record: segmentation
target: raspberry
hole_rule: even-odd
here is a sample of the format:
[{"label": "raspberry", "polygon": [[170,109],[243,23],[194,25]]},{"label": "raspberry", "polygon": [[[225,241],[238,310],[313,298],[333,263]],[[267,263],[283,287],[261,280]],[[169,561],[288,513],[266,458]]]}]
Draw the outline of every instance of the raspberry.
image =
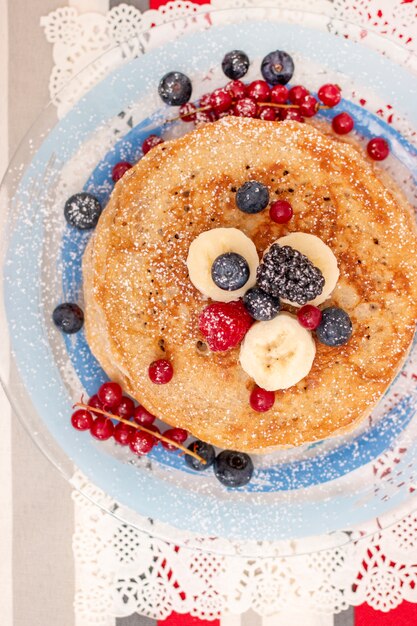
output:
[{"label": "raspberry", "polygon": [[153,415],[142,406],[140,405],[135,408],[133,415],[134,419],[137,423],[146,427],[149,427],[149,425],[153,424],[154,420],[157,418]]},{"label": "raspberry", "polygon": [[236,346],[241,342],[252,323],[252,319],[241,301],[225,303],[216,302],[209,305],[201,312],[199,319],[199,327],[209,346],[212,351],[225,351]]},{"label": "raspberry", "polygon": [[272,107],[268,106],[262,106],[264,107],[260,107],[259,116],[260,119],[270,121],[275,121],[277,116],[276,110]]}]

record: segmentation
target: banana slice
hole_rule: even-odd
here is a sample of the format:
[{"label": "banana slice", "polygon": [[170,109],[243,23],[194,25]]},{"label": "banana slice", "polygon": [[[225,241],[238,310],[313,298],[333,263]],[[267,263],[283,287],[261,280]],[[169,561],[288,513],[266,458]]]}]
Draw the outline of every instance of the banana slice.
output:
[{"label": "banana slice", "polygon": [[[216,301],[227,302],[237,300],[245,294],[247,290],[255,285],[257,268],[259,264],[259,260],[255,245],[243,232],[235,228],[217,228],[202,233],[191,243],[186,261],[191,282],[202,294]],[[234,252],[240,254],[248,263],[250,272],[248,281],[242,288],[232,291],[226,291],[216,286],[211,277],[211,268],[214,261],[217,257],[228,252]]]},{"label": "banana slice", "polygon": [[316,351],[315,343],[311,333],[300,325],[296,317],[288,313],[280,313],[277,317],[270,321],[255,323],[248,331],[241,346],[240,353],[240,363],[245,372],[262,388],[269,391],[288,388],[294,385],[308,374],[312,366]]},{"label": "banana slice", "polygon": [[[305,255],[322,272],[325,282],[322,293],[309,303],[316,306],[324,302],[330,295],[336,286],[339,276],[339,271],[336,258],[330,247],[326,244],[318,237],[311,234],[300,232],[295,232],[278,239],[277,243],[282,246],[288,245],[289,246]],[[284,299],[281,301],[296,307],[302,306]]]}]

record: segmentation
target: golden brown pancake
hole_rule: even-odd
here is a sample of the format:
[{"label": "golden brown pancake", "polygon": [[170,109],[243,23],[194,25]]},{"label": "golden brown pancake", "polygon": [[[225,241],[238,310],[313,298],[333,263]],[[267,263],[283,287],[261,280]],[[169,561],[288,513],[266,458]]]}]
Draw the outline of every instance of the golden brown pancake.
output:
[{"label": "golden brown pancake", "polygon": [[[110,377],[153,413],[172,426],[186,428],[192,435],[223,448],[262,452],[283,446],[296,446],[351,430],[368,414],[393,379],[409,350],[417,317],[417,243],[410,208],[398,192],[385,186],[376,166],[368,161],[358,149],[321,132],[309,125],[290,121],[277,123],[241,118],[228,117],[153,148],[116,186],[84,256],[85,329],[90,347]],[[287,390],[277,391],[274,408],[263,414],[252,411],[248,395],[255,384],[239,366],[239,347],[222,353],[206,350],[198,326],[199,313],[208,303],[188,279],[186,260],[190,243],[203,231],[222,226],[239,228],[254,241],[260,256],[273,241],[290,232],[301,231],[317,235],[334,251],[341,272],[338,285],[324,306],[335,305],[347,310],[353,322],[353,336],[347,344],[336,348],[317,343],[315,362],[308,376]],[[269,189],[271,198],[290,200],[294,210],[293,220],[282,226],[271,221],[267,209],[253,216],[240,212],[235,205],[236,189],[248,180],[262,181]],[[173,363],[174,375],[170,383],[155,386],[147,376],[150,362],[165,357]]]}]

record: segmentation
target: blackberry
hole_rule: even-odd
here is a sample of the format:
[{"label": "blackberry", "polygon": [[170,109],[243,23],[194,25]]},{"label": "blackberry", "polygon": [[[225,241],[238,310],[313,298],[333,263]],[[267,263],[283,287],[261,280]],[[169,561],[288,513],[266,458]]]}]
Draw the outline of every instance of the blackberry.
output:
[{"label": "blackberry", "polygon": [[274,297],[280,297],[294,303],[303,305],[312,300],[322,293],[325,280],[321,271],[303,254],[289,246],[281,246],[275,242],[264,256],[262,261],[257,270],[257,285],[264,291]]}]

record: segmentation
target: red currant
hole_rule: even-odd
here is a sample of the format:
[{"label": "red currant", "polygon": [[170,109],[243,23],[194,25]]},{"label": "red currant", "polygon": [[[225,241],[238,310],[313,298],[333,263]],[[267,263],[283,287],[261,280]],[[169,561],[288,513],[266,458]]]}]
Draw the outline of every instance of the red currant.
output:
[{"label": "red currant", "polygon": [[282,200],[278,200],[271,203],[269,211],[270,216],[271,220],[277,223],[282,224],[287,223],[293,216],[293,210],[291,205],[288,201]]},{"label": "red currant", "polygon": [[186,103],[180,106],[179,113],[180,118],[184,121],[187,122],[195,121],[196,106],[193,104],[189,102]]},{"label": "red currant", "polygon": [[227,111],[232,105],[232,98],[229,92],[223,88],[214,90],[210,98],[210,103],[213,109],[218,113],[223,111]]},{"label": "red currant", "polygon": [[307,304],[298,310],[297,315],[298,320],[301,325],[305,328],[312,330],[316,329],[319,325],[321,321],[322,317],[322,313],[320,309],[312,305]]},{"label": "red currant", "polygon": [[194,122],[196,126],[199,126],[203,124],[211,122],[215,119],[212,111],[197,111]]},{"label": "red currant", "polygon": [[233,80],[226,84],[224,88],[231,96],[233,100],[237,100],[242,98],[246,96],[246,85],[242,81],[238,80]]},{"label": "red currant", "polygon": [[106,440],[110,438],[113,434],[114,430],[114,426],[112,421],[104,416],[98,416],[93,422],[91,426],[91,434],[96,438],[100,440]]},{"label": "red currant", "polygon": [[275,393],[272,391],[268,391],[263,389],[259,387],[255,387],[252,391],[249,399],[250,405],[252,409],[258,412],[265,412],[271,409],[275,402]]},{"label": "red currant", "polygon": [[281,109],[280,114],[280,118],[282,121],[285,120],[292,120],[300,122],[304,122],[304,119],[301,114],[298,108],[286,108],[285,109]]},{"label": "red currant", "polygon": [[259,107],[259,118],[263,120],[274,121],[276,120],[276,111],[273,107],[265,106],[263,107]]},{"label": "red currant", "polygon": [[389,154],[390,150],[389,145],[386,140],[381,137],[375,137],[368,142],[367,146],[367,150],[368,154],[372,159],[377,161],[381,161],[387,158]]},{"label": "red currant", "polygon": [[240,117],[249,117],[253,118],[256,117],[257,111],[257,105],[255,101],[251,98],[245,97],[246,98],[239,99],[234,106],[234,115]]},{"label": "red currant", "polygon": [[309,95],[310,92],[303,86],[299,85],[293,87],[289,90],[288,97],[291,103],[296,105],[300,105],[304,98]]},{"label": "red currant", "polygon": [[252,98],[256,102],[267,102],[270,100],[270,96],[271,90],[267,82],[262,80],[256,80],[249,84],[247,88],[247,93],[248,97]]},{"label": "red currant", "polygon": [[132,437],[136,429],[133,427],[121,422],[116,424],[114,431],[114,438],[116,442],[122,445],[128,445],[131,437]]},{"label": "red currant", "polygon": [[203,108],[209,106],[211,106],[210,99],[211,101],[211,93],[206,93],[200,98],[199,103],[199,107]]},{"label": "red currant", "polygon": [[288,88],[283,85],[278,84],[274,86],[271,90],[270,97],[271,102],[278,104],[283,104],[287,102],[289,92]]},{"label": "red currant", "polygon": [[129,446],[132,451],[133,452],[140,456],[145,455],[151,451],[154,445],[154,437],[150,434],[144,431],[136,430],[131,436],[129,442]]},{"label": "red currant", "polygon": [[347,134],[352,130],[354,126],[354,122],[351,116],[347,112],[342,112],[334,117],[332,121],[332,127],[335,132],[339,134]]},{"label": "red currant", "polygon": [[119,416],[127,419],[132,416],[135,409],[135,405],[132,399],[126,396],[123,396],[120,402],[116,408],[114,413]]},{"label": "red currant", "polygon": [[135,408],[133,415],[134,419],[137,423],[147,427],[152,424],[156,418],[150,412],[146,410],[143,406],[140,405]]},{"label": "red currant", "polygon": [[151,363],[148,370],[150,380],[155,384],[164,384],[169,383],[173,376],[173,369],[172,365],[168,360],[164,359],[160,359]]},{"label": "red currant", "polygon": [[142,145],[142,149],[143,155],[147,154],[152,148],[161,143],[163,143],[164,140],[160,137],[156,135],[152,134],[151,133],[144,141]]},{"label": "red currant", "polygon": [[117,407],[120,403],[122,399],[122,388],[118,383],[114,382],[107,382],[102,384],[98,391],[98,398],[102,404],[104,408],[108,409]]},{"label": "red currant", "polygon": [[[180,444],[184,443],[188,437],[188,433],[186,430],[179,428],[172,428],[167,430],[163,434],[164,436]],[[161,441],[163,447],[168,450],[173,451],[177,449],[177,447],[168,443],[164,441]]]},{"label": "red currant", "polygon": [[[157,433],[160,434],[160,430],[156,425],[152,424],[146,426],[147,429]],[[160,439],[156,437],[153,437],[154,441],[154,446],[158,445]]]},{"label": "red currant", "polygon": [[318,112],[319,105],[316,99],[312,95],[308,95],[299,103],[300,109],[300,114],[305,117],[312,117]]},{"label": "red currant", "polygon": [[93,418],[90,412],[84,409],[79,409],[72,414],[71,419],[71,423],[74,428],[81,431],[88,430],[91,428],[93,422]]},{"label": "red currant", "polygon": [[123,177],[126,172],[127,171],[132,168],[132,164],[128,162],[124,161],[118,163],[113,167],[112,172],[112,178],[114,182],[116,182]]},{"label": "red currant", "polygon": [[[93,394],[95,395],[91,396],[88,402],[88,405],[93,408],[103,409],[103,405],[99,398],[97,394]],[[101,414],[92,410],[92,413],[97,416]]]},{"label": "red currant", "polygon": [[332,84],[325,84],[319,88],[318,92],[318,96],[321,101],[327,106],[332,107],[336,106],[341,100],[341,89],[338,85]]}]

